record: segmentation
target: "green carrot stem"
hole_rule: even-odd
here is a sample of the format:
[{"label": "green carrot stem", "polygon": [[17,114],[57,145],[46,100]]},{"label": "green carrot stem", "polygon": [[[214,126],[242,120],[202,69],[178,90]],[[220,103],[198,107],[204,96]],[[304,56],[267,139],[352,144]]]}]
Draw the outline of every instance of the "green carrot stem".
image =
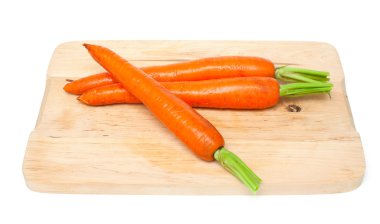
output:
[{"label": "green carrot stem", "polygon": [[286,66],[281,68],[287,72],[298,73],[307,74],[316,76],[325,77],[329,76],[329,72],[325,71],[314,70],[302,68],[299,68]]},{"label": "green carrot stem", "polygon": [[285,66],[280,67],[276,68],[275,77],[276,79],[289,82],[305,82],[309,83],[320,82],[325,82],[329,81],[329,72],[323,71],[314,70],[302,68],[291,67]]},{"label": "green carrot stem", "polygon": [[280,96],[287,97],[303,96],[306,95],[320,93],[327,93],[329,94],[333,87],[333,84],[329,83],[326,83],[318,82],[316,83],[293,83],[282,85],[280,87]]},{"label": "green carrot stem", "polygon": [[239,157],[223,147],[219,148],[214,154],[214,158],[218,161],[220,165],[237,178],[244,184],[254,193],[259,189],[260,184],[262,180],[242,161]]},{"label": "green carrot stem", "polygon": [[312,83],[325,82],[329,81],[329,78],[321,77],[315,77],[308,75],[296,73],[285,73],[280,76],[282,77],[277,77],[275,78],[279,79],[283,81],[294,82],[296,81],[299,82]]}]

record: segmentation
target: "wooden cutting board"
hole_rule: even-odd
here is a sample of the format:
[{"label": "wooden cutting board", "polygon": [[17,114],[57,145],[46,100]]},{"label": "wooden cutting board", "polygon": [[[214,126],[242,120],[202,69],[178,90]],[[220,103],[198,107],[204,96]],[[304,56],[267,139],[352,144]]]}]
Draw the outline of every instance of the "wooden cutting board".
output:
[{"label": "wooden cutting board", "polygon": [[[118,105],[99,107],[86,106],[76,100],[76,96],[68,94],[62,90],[66,79],[74,79],[102,71],[101,67],[94,62],[80,42],[70,42],[59,45],[54,52],[48,69],[45,94],[35,129],[31,132],[24,159],[23,170],[27,186],[34,191],[60,193],[133,194],[250,194],[248,189],[215,162],[204,162],[196,157],[141,105]],[[89,41],[112,49],[137,66],[164,64],[212,56],[231,55],[247,55],[260,56],[270,59],[278,65],[289,65],[330,71],[332,81],[335,85],[331,95],[317,95],[300,98],[283,99],[276,107],[265,110],[231,110],[197,109],[200,113],[215,125],[225,138],[227,148],[239,155],[263,180],[259,194],[311,194],[344,192],[352,190],[359,186],[363,177],[365,165],[362,147],[359,136],[355,129],[345,91],[344,76],[337,52],[330,44],[312,42],[261,42],[239,41]],[[296,104],[303,109],[299,112],[289,112],[286,107],[291,104]]]}]

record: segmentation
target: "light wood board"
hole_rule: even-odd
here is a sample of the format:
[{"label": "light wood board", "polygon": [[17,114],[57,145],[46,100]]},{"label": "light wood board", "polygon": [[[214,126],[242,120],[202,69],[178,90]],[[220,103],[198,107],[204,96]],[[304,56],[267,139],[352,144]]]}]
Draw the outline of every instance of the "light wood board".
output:
[{"label": "light wood board", "polygon": [[[77,101],[75,96],[65,93],[62,88],[68,79],[73,79],[104,71],[93,60],[82,45],[84,41],[63,43],[55,49],[47,73],[46,90],[35,129],[31,132],[24,159],[23,170],[27,186],[34,191],[57,193],[136,194],[250,194],[248,189],[215,162],[204,162],[197,158],[141,105],[117,105],[101,107],[92,107],[84,105]],[[260,56],[270,59],[278,65],[288,64],[296,66],[329,71],[334,87],[331,96],[323,95],[283,99],[276,107],[265,110],[230,110],[196,109],[216,127],[226,139],[226,147],[241,157],[263,180],[259,194],[311,194],[344,192],[352,190],[360,185],[364,173],[365,165],[362,147],[359,136],[355,129],[345,91],[343,71],[335,48],[328,44],[315,42],[261,42],[239,41],[87,41],[109,47],[137,66],[163,64],[212,56],[231,55],[243,55]],[[285,108],[290,104],[298,104],[302,109],[301,113],[290,112]]]}]

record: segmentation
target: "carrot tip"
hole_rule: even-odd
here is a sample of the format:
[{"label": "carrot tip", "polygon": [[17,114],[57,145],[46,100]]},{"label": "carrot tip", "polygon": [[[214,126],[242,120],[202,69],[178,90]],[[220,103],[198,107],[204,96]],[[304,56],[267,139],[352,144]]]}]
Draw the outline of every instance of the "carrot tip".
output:
[{"label": "carrot tip", "polygon": [[70,92],[70,89],[68,84],[67,84],[63,87],[64,91],[69,92]]},{"label": "carrot tip", "polygon": [[87,103],[83,98],[81,94],[80,96],[79,96],[76,98],[77,100],[87,104]]},{"label": "carrot tip", "polygon": [[83,42],[83,46],[87,49],[92,45],[85,43],[84,44]]}]

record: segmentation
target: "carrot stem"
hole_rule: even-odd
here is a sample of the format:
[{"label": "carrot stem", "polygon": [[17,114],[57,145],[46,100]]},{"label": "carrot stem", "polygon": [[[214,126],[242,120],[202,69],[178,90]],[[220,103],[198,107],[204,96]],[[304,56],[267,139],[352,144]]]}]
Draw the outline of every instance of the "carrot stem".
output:
[{"label": "carrot stem", "polygon": [[328,82],[329,80],[329,72],[323,71],[314,70],[302,68],[291,67],[285,66],[284,66],[276,68],[275,77],[275,78],[282,81],[293,82],[317,83],[320,82]]},{"label": "carrot stem", "polygon": [[214,158],[218,161],[221,166],[233,175],[249,188],[253,193],[256,193],[259,188],[260,184],[262,180],[235,154],[223,147],[220,147],[214,154]]},{"label": "carrot stem", "polygon": [[295,97],[302,96],[310,94],[323,93],[327,93],[329,94],[333,87],[333,84],[329,83],[317,82],[315,83],[293,83],[282,85],[280,87],[280,96],[285,97]]}]

